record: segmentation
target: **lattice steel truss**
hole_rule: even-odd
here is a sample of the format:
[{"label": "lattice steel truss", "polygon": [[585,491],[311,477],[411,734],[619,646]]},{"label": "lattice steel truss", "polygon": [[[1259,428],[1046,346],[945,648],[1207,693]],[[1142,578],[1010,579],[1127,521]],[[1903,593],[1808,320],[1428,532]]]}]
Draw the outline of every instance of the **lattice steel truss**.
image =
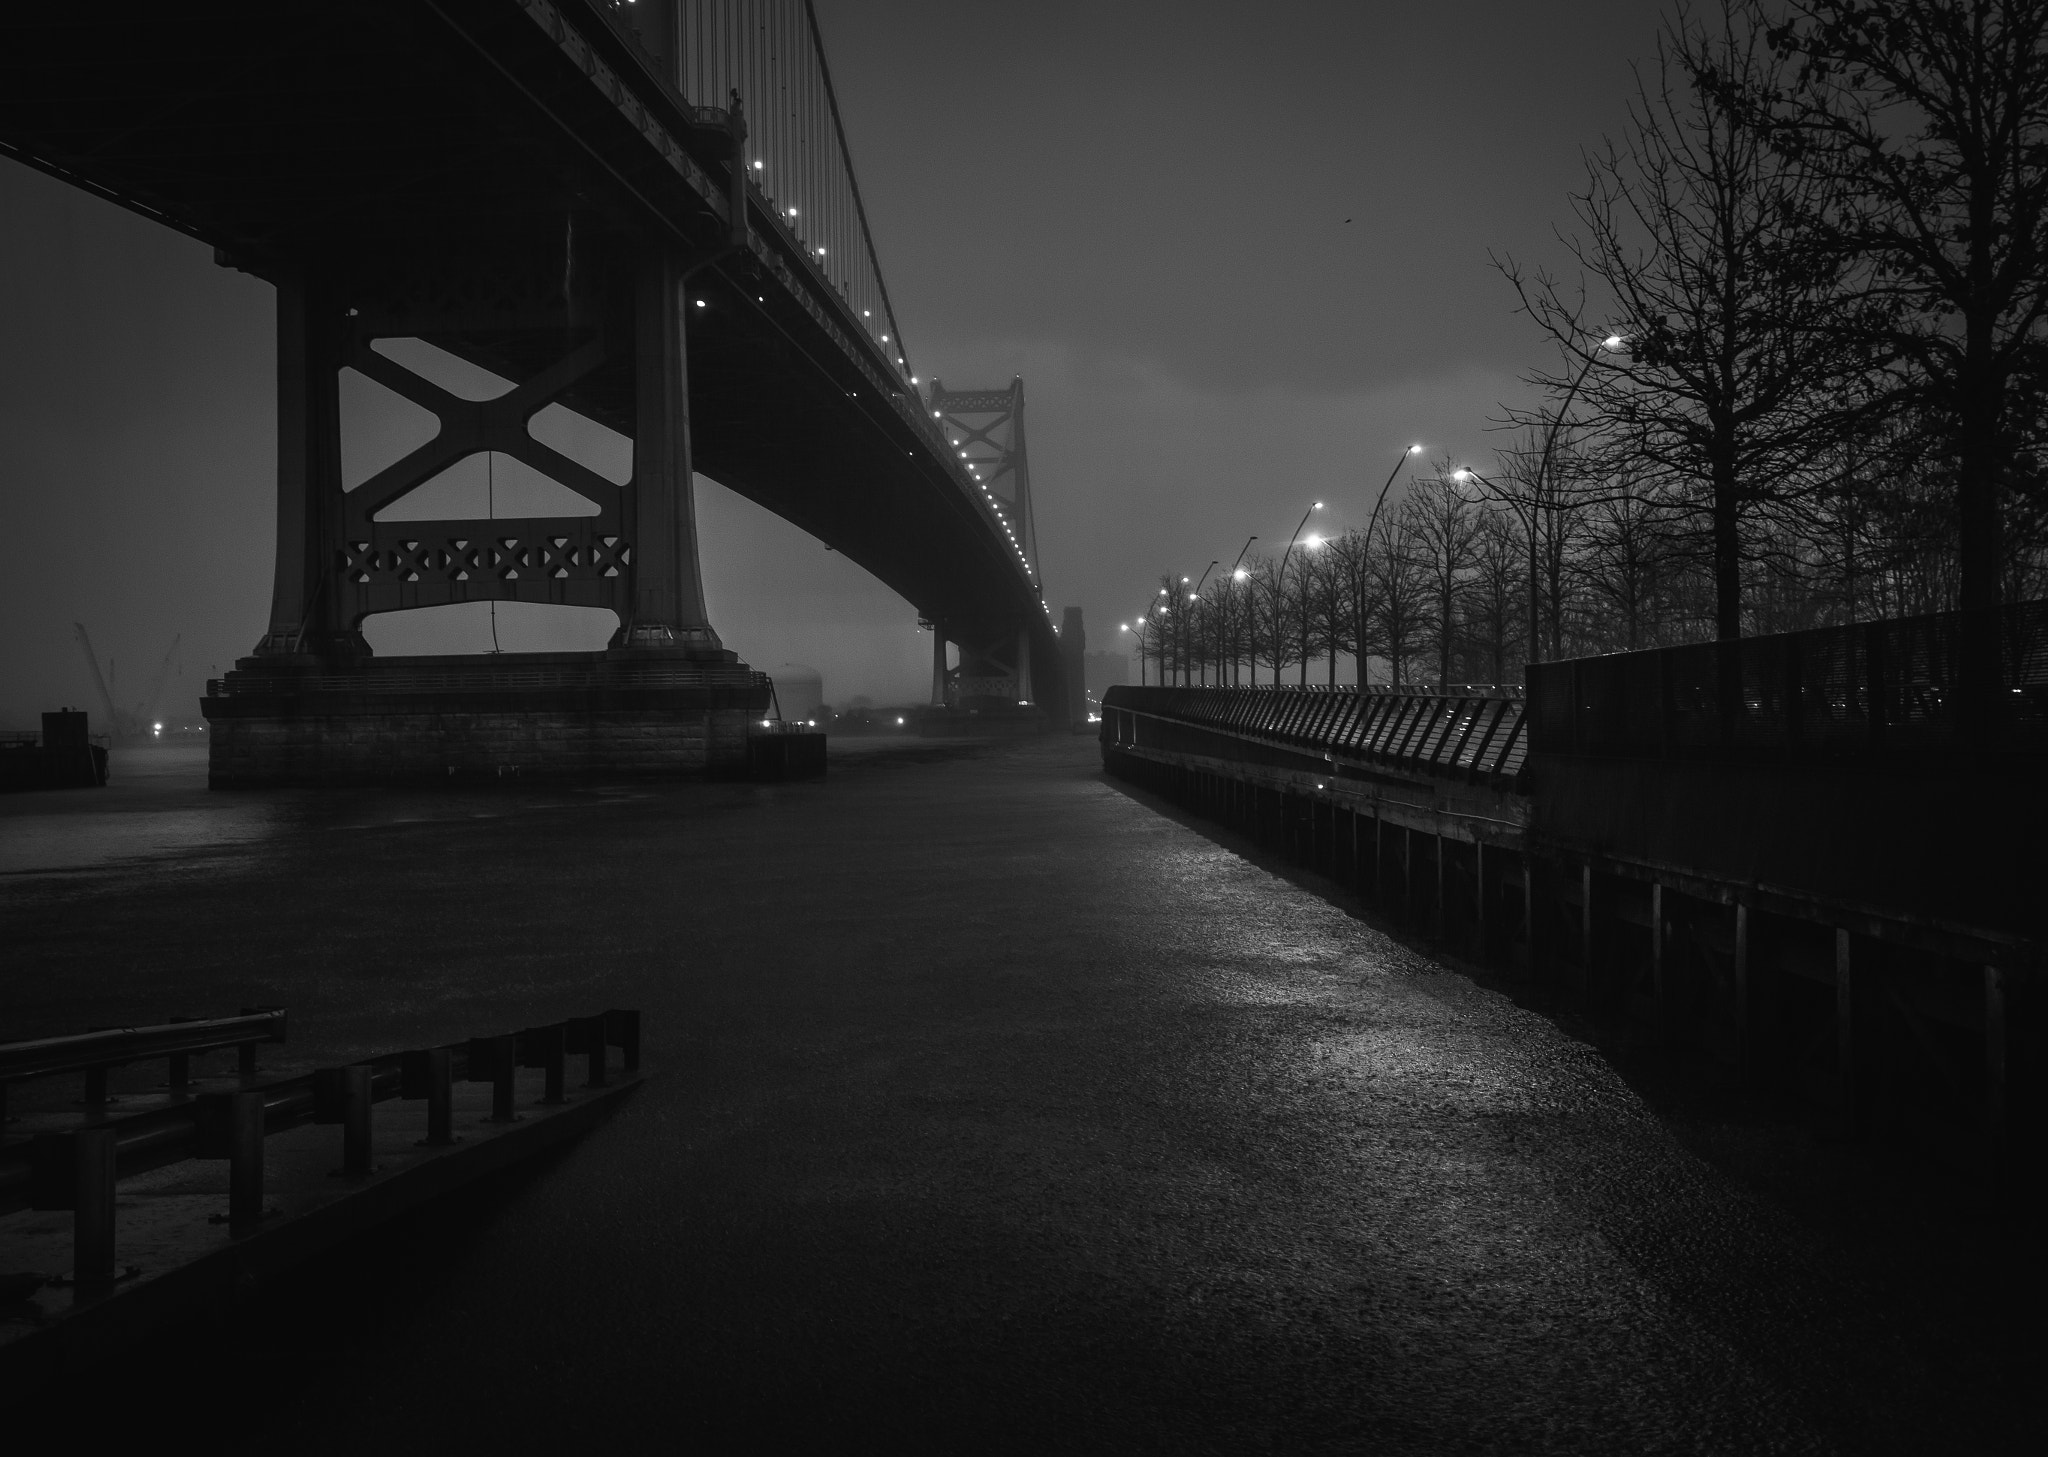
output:
[{"label": "lattice steel truss", "polygon": [[1017,376],[1005,390],[949,391],[935,378],[931,391],[931,409],[951,445],[997,513],[1035,581],[1039,573],[1025,434],[1023,380]]}]

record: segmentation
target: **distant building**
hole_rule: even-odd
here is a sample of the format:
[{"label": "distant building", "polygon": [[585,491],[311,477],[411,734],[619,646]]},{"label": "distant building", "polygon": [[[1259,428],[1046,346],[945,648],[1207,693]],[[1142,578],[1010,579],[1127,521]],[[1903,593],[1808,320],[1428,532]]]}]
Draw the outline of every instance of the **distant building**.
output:
[{"label": "distant building", "polygon": [[1126,684],[1130,681],[1130,660],[1127,655],[1108,651],[1094,651],[1085,654],[1085,680],[1088,693],[1098,698],[1108,687]]}]

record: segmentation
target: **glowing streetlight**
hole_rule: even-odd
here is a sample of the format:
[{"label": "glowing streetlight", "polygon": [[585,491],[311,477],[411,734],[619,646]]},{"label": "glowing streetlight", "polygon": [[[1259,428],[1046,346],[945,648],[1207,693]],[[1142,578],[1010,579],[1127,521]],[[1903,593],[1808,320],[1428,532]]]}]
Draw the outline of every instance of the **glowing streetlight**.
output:
[{"label": "glowing streetlight", "polygon": [[[1389,490],[1399,472],[1411,457],[1421,454],[1424,447],[1419,443],[1412,445],[1402,452],[1378,494],[1368,521],[1366,540],[1369,549],[1377,519]],[[1361,661],[1360,670],[1362,688],[1364,669]]]},{"label": "glowing streetlight", "polygon": [[[1286,568],[1293,549],[1313,513],[1323,508],[1322,501],[1314,501],[1304,515],[1291,537],[1283,555],[1275,587],[1276,595],[1284,586]],[[1274,687],[1280,686],[1280,654],[1277,648],[1278,636],[1276,632],[1275,671]],[[1306,671],[1306,659],[1304,656],[1303,668],[1304,676]]]}]

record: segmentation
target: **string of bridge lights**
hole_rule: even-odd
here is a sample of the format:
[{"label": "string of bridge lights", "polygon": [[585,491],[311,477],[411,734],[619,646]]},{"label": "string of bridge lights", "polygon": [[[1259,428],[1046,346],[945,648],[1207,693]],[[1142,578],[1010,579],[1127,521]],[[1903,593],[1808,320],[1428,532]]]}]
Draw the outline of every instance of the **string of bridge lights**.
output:
[{"label": "string of bridge lights", "polygon": [[[968,459],[966,451],[959,451],[958,455],[965,464],[970,477],[981,493],[1028,577],[1035,579],[1036,574],[1000,503],[980,476],[978,463]],[[794,233],[796,221],[801,215],[798,206],[790,205],[781,209],[785,221]],[[765,191],[765,162],[757,158],[753,163],[757,184]],[[829,254],[823,245],[807,249],[817,259],[825,259]],[[861,317],[873,327],[873,316],[871,308],[861,308]],[[907,358],[899,354],[894,362],[908,372]],[[880,332],[879,343],[892,343],[889,332]],[[909,381],[914,386],[922,383],[917,375],[909,374]],[[942,412],[932,411],[934,420],[943,420]],[[695,307],[706,308],[706,300],[698,299]],[[1050,616],[1050,608],[1041,601],[1041,609]]]},{"label": "string of bridge lights", "polygon": [[[786,223],[791,224],[791,231],[795,232],[795,222],[801,215],[798,206],[790,205],[780,210]],[[752,163],[757,185],[765,192],[765,162],[759,158]],[[806,245],[806,251],[820,261],[828,256],[827,247]],[[872,326],[873,320],[872,310],[864,307],[861,311],[862,318]],[[895,361],[900,368],[908,370],[907,358],[898,354]],[[886,344],[891,342],[890,335],[884,332],[879,335],[880,342]],[[914,385],[920,383],[918,377],[912,374],[909,380]]]}]

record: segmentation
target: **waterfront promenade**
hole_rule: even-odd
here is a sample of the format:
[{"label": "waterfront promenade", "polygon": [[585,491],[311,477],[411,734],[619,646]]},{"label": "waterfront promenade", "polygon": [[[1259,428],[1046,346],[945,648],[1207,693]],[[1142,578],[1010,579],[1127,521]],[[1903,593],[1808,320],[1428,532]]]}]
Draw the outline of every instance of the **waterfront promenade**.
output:
[{"label": "waterfront promenade", "polygon": [[[2001,1451],[2037,1435],[2039,1260],[1963,1186],[1921,1165],[1827,1143],[1698,1066],[1672,1069],[1504,982],[1434,959],[1316,881],[1103,777],[1093,741],[847,746],[818,783],[210,795],[190,754],[131,755],[109,788],[0,801],[0,1026],[19,1036],[273,1002],[292,1009],[291,1061],[324,1062],[615,1005],[643,1008],[652,1082],[613,1120],[555,1163],[326,1264],[194,1340],[145,1354],[118,1376],[127,1421],[202,1425],[217,1450],[533,1449],[545,1441],[633,1451],[1572,1452]],[[217,1391],[219,1415],[164,1402]]]}]

